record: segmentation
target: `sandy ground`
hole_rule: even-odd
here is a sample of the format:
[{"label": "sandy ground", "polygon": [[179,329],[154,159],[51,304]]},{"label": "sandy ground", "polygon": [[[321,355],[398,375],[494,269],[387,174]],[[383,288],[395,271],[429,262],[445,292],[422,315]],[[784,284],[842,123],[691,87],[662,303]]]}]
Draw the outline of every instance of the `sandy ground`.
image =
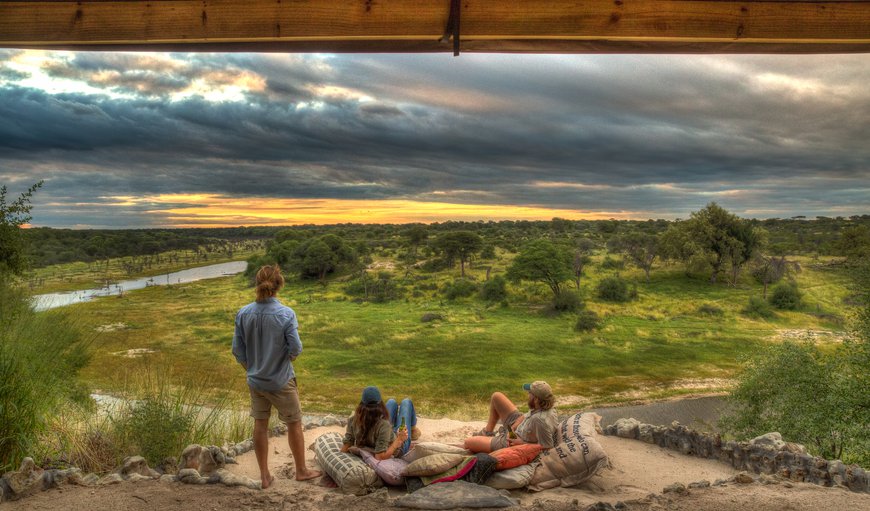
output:
[{"label": "sandy ground", "polygon": [[[719,479],[727,479],[736,473],[731,467],[716,461],[691,457],[633,440],[601,436],[599,440],[611,459],[613,468],[605,470],[580,487],[549,490],[542,492],[512,491],[512,497],[519,499],[522,509],[539,509],[547,511],[583,509],[598,502],[623,502],[628,510],[709,510],[713,511],[774,510],[816,511],[821,510],[870,510],[870,495],[800,483],[753,484],[743,485],[734,483],[703,489],[689,490],[686,494],[662,493],[663,488],[675,482],[686,484],[706,480],[712,483]],[[71,487],[48,491],[20,501],[4,503],[1,508],[12,510],[109,510],[172,509],[214,511],[230,509],[309,510],[314,511],[335,509],[372,511],[392,506],[389,500],[404,494],[402,489],[382,490],[365,497],[352,497],[313,482],[300,483],[293,480],[293,467],[286,436],[271,439],[269,464],[276,481],[273,487],[265,491],[217,486],[197,486],[150,481],[93,488]],[[418,424],[423,433],[421,441],[457,442],[482,426],[483,422],[461,422],[447,419],[435,420],[420,418]],[[233,472],[258,480],[259,476],[255,456],[251,452],[238,457],[238,465],[228,466]],[[306,444],[310,444],[317,436],[330,431],[343,432],[341,427],[321,427],[306,432]],[[313,465],[313,451],[307,450],[308,463]]]}]

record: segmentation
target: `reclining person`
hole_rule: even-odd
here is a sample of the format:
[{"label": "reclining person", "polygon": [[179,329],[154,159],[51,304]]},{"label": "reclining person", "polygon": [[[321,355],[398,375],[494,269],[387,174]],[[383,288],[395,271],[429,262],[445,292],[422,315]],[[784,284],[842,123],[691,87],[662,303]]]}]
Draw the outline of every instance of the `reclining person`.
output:
[{"label": "reclining person", "polygon": [[416,416],[411,398],[406,398],[399,404],[392,398],[385,404],[377,387],[369,386],[364,389],[359,405],[348,422],[341,452],[352,452],[359,447],[371,450],[377,460],[384,460],[402,455],[409,450],[410,444],[409,430],[415,435],[419,435],[416,425]]},{"label": "reclining person", "polygon": [[[556,440],[558,419],[553,407],[555,400],[550,386],[545,381],[536,381],[530,384],[524,384],[522,388],[528,392],[528,400],[529,412],[522,414],[512,402],[502,392],[496,392],[491,396],[489,418],[485,428],[465,440],[464,445],[466,449],[476,453],[480,452],[487,453],[510,446],[525,444],[540,444],[545,450],[556,446]],[[496,433],[495,426],[500,420],[503,425]],[[516,438],[512,438],[511,432],[515,433]]]}]

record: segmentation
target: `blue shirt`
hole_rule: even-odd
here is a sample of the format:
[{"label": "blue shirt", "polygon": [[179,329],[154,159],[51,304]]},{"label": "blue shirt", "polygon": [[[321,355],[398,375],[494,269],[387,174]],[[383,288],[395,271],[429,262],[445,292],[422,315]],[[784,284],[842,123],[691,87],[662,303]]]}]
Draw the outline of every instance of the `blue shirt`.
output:
[{"label": "blue shirt", "polygon": [[254,302],[243,307],[238,313],[235,320],[235,329],[232,346],[232,352],[238,362],[246,364],[248,385],[260,391],[273,392],[280,390],[296,375],[290,358],[296,358],[302,351],[302,344],[298,334],[298,323],[295,312],[273,297],[264,302]]}]

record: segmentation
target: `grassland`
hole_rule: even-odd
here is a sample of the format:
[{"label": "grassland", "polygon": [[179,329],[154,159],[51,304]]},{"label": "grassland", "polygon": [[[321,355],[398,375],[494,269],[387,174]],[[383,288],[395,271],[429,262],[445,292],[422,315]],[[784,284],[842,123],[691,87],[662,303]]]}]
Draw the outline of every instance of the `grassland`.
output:
[{"label": "grassland", "polygon": [[[595,267],[581,283],[587,307],[604,317],[601,329],[588,333],[574,332],[575,314],[553,315],[545,306],[551,294],[544,286],[532,283],[509,285],[509,303],[488,305],[474,297],[448,302],[438,290],[459,275],[458,269],[434,273],[394,269],[395,278],[402,282],[408,298],[382,304],[354,302],[344,295],[341,278],[324,285],[292,279],[279,296],[297,311],[305,351],[295,364],[306,411],[350,412],[365,385],[379,385],[386,396],[413,396],[423,416],[481,417],[491,391],[504,390],[518,403],[524,399],[519,384],[541,378],[553,384],[562,409],[577,409],[599,403],[653,399],[685,394],[723,391],[746,357],[765,344],[812,331],[827,332],[821,342],[834,343],[845,333],[849,311],[841,304],[848,293],[845,275],[806,267],[796,278],[807,303],[801,311],[780,312],[769,320],[749,318],[740,313],[751,295],[760,295],[761,287],[745,279],[737,288],[710,284],[703,278],[690,278],[678,267],[654,270],[648,283],[635,270],[621,271],[622,276],[637,283],[638,298],[626,304],[603,303],[594,298],[595,282],[611,272]],[[234,313],[251,300],[254,293],[241,276],[180,285],[155,287],[72,306],[89,327],[100,332],[93,361],[82,373],[87,384],[109,394],[128,388],[128,376],[148,367],[159,367],[176,382],[216,380],[221,383],[203,393],[229,391],[242,407],[246,401],[244,374],[230,353]],[[496,275],[509,263],[509,256],[501,253],[501,260],[485,261],[470,272],[472,277],[482,282],[488,265]],[[422,323],[421,317],[431,311],[444,318]],[[389,267],[391,261],[381,257],[378,267]]]}]

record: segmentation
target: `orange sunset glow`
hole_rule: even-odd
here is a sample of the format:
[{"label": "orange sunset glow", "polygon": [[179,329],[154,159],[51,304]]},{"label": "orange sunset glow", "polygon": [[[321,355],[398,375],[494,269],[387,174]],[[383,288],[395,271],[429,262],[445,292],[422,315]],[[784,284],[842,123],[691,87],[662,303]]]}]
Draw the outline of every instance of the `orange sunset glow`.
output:
[{"label": "orange sunset glow", "polygon": [[163,216],[172,227],[219,227],[245,225],[284,225],[352,223],[427,223],[449,221],[549,220],[555,217],[574,219],[629,219],[638,217],[638,212],[594,212],[575,209],[555,209],[543,207],[503,205],[480,205],[395,199],[385,200],[241,198],[236,198],[212,194],[163,194],[154,196],[139,197],[121,196],[112,197],[114,208],[145,204],[155,206],[149,213]]}]

